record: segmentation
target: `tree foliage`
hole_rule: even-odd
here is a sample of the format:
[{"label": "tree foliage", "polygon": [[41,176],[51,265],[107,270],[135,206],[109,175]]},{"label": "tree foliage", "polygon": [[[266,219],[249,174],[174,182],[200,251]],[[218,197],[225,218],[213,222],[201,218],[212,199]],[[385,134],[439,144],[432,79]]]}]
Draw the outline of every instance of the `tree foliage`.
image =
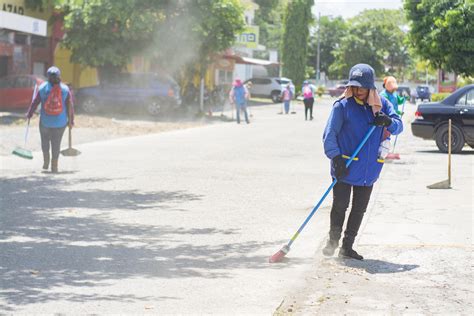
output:
[{"label": "tree foliage", "polygon": [[[347,31],[347,23],[340,17],[333,18],[326,16],[322,16],[319,21],[320,51],[320,71],[325,73],[330,76],[331,74],[329,70],[330,66],[335,60],[334,52],[340,48],[340,39],[346,35]],[[308,58],[308,64],[315,69],[317,69],[317,40],[318,42],[317,34],[311,37]]]},{"label": "tree foliage", "polygon": [[71,59],[74,62],[93,67],[98,67],[106,73],[114,72],[120,70],[130,61],[133,56],[146,54],[159,60],[165,67],[178,67],[192,61],[196,62],[205,63],[211,53],[216,53],[228,47],[233,43],[236,33],[243,29],[243,13],[242,8],[237,0],[188,0],[184,1],[162,0],[149,1],[135,0],[123,0],[119,1],[109,0],[73,0],[62,3],[61,9],[65,12],[65,21],[66,35],[63,44],[72,51]]},{"label": "tree foliage", "polygon": [[413,47],[418,55],[425,59],[429,60],[434,66],[458,73],[467,76],[474,75],[474,1],[470,0],[405,0],[404,7],[407,17],[410,22],[410,43]]},{"label": "tree foliage", "polygon": [[295,0],[288,3],[285,14],[284,21],[284,29],[282,47],[283,74],[293,80],[299,86],[305,78],[305,72],[307,57],[308,46],[309,28],[313,20],[311,10],[314,1],[310,0]]},{"label": "tree foliage", "polygon": [[366,63],[371,65],[378,75],[386,74],[386,66],[388,66],[387,72],[393,74],[402,72],[407,67],[410,62],[407,45],[405,41],[406,34],[402,31],[405,21],[402,12],[397,10],[379,9],[374,9],[370,10],[365,10],[353,18],[348,20],[348,32],[340,39],[340,45],[334,52],[335,60],[329,68],[330,72],[338,77],[345,77],[353,65],[359,63]]},{"label": "tree foliage", "polygon": [[[283,18],[287,2],[286,0],[256,0],[255,2],[259,5],[259,9],[255,12],[255,24],[259,26],[259,43],[263,45],[268,49],[280,49],[283,32],[282,23],[283,25]],[[256,52],[259,57],[266,58],[268,53],[266,50],[262,52]]]}]

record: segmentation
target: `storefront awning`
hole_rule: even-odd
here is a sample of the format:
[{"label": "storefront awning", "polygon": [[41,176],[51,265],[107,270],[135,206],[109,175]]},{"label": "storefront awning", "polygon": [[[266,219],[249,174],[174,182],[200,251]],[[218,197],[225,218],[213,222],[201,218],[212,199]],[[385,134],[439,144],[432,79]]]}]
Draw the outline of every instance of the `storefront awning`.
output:
[{"label": "storefront awning", "polygon": [[240,56],[236,55],[225,55],[224,58],[229,59],[234,59],[237,64],[241,64],[260,65],[265,66],[280,65],[280,63],[271,61],[253,58]]},{"label": "storefront awning", "polygon": [[47,25],[46,21],[30,17],[3,11],[0,11],[0,29],[7,29],[36,35],[41,36],[47,36]]}]

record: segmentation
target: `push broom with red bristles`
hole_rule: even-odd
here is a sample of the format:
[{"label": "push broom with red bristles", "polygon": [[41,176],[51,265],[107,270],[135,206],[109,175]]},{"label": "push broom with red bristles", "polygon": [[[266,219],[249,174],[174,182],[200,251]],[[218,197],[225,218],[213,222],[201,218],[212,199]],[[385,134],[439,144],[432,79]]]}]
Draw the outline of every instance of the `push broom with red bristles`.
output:
[{"label": "push broom with red bristles", "polygon": [[[286,255],[290,251],[290,247],[296,239],[320,206],[337,182],[336,178],[332,183],[308,216],[303,223],[296,232],[286,245],[285,245],[277,252],[269,258],[269,263],[275,263],[281,261]],[[364,138],[350,158],[346,163],[347,169],[349,166],[360,151],[369,138],[377,126],[372,126],[369,130]]]},{"label": "push broom with red bristles", "polygon": [[[397,143],[398,135],[396,135],[392,152],[388,154],[385,158],[387,160],[400,160],[400,155],[399,153],[395,153],[395,148]],[[401,118],[403,116],[404,112],[405,103],[406,99],[404,99],[402,106]]]}]

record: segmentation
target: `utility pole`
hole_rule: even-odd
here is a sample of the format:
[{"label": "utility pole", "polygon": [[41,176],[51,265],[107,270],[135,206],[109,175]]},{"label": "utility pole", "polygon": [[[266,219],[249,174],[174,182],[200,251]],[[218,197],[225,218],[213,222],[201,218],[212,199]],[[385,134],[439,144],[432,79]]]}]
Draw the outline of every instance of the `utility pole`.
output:
[{"label": "utility pole", "polygon": [[319,11],[318,16],[318,20],[317,39],[317,52],[316,71],[316,81],[319,86],[320,76],[320,18],[321,14]]}]

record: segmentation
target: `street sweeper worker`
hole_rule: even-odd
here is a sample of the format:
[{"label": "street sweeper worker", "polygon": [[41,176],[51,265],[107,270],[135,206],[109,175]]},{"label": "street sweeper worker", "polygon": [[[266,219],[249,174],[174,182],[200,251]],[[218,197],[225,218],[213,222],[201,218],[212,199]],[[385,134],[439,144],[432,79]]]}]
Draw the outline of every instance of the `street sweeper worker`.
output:
[{"label": "street sweeper worker", "polygon": [[314,95],[315,90],[314,88],[306,79],[303,83],[302,90],[303,101],[305,108],[305,120],[309,119],[308,118],[308,110],[310,114],[310,120],[313,120],[313,115]]},{"label": "street sweeper worker", "polygon": [[247,110],[247,101],[249,98],[249,92],[240,79],[235,79],[234,83],[229,95],[230,102],[236,106],[236,111],[237,123],[240,124],[240,112],[243,111],[247,124],[249,124],[249,120]]},{"label": "street sweeper worker", "polygon": [[289,84],[288,83],[281,93],[281,95],[280,96],[284,104],[285,115],[286,114],[288,114],[290,109],[290,104],[292,97],[293,99],[293,94],[291,89],[291,85]]},{"label": "street sweeper worker", "polygon": [[39,127],[41,138],[41,143],[44,161],[43,165],[43,169],[47,170],[51,161],[51,173],[58,173],[58,162],[62,137],[66,126],[72,127],[74,124],[74,113],[71,92],[66,84],[61,83],[60,71],[57,67],[53,66],[47,70],[47,76],[48,80],[40,85],[39,89],[30,106],[26,115],[29,120],[32,117],[37,107],[41,102],[40,121]]},{"label": "street sweeper worker", "polygon": [[[339,257],[363,260],[362,256],[352,248],[371,196],[373,185],[377,180],[381,171],[384,161],[379,155],[379,149],[388,133],[395,134],[401,133],[403,129],[402,121],[394,109],[391,103],[378,95],[374,82],[375,74],[373,68],[366,64],[357,64],[351,68],[347,85],[343,97],[334,103],[323,136],[325,154],[331,161],[331,176],[338,180],[333,189],[333,202],[330,217],[329,239],[322,253],[327,256],[332,256],[339,244],[344,222],[346,211],[349,205],[352,191],[352,205],[339,254]],[[348,169],[346,163],[373,124],[376,128]]]},{"label": "street sweeper worker", "polygon": [[392,76],[388,76],[384,78],[383,82],[383,86],[384,90],[379,94],[389,100],[392,104],[397,114],[402,115],[402,113],[400,109],[399,111],[399,105],[402,105],[407,97],[408,96],[400,96],[397,92],[398,86],[396,78]]}]

